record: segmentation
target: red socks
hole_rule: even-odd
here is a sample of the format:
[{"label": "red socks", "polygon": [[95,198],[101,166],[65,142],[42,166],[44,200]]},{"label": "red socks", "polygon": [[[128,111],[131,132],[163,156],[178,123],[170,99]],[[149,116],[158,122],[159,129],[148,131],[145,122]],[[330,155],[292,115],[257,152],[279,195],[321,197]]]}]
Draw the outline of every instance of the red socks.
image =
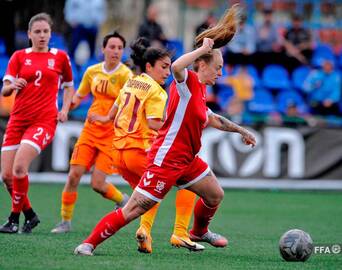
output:
[{"label": "red socks", "polygon": [[[30,203],[30,201],[28,197],[28,195],[26,195],[26,198],[23,205],[23,211],[25,211],[31,209],[32,207]],[[7,189],[12,199],[13,189],[12,187],[11,187],[6,186]]]},{"label": "red socks", "polygon": [[218,208],[218,204],[216,207],[208,207],[203,201],[201,197],[197,202],[194,209],[194,222],[193,227],[191,231],[191,233],[197,236],[201,236],[205,234],[208,230],[208,228],[209,224],[215,213]]},{"label": "red socks", "polygon": [[125,225],[127,224],[122,213],[121,207],[117,210],[111,212],[102,218],[95,227],[87,239],[84,240],[83,243],[87,243],[92,244],[94,248],[108,238],[113,235],[121,228]]},{"label": "red socks", "polygon": [[[31,209],[31,207],[27,196],[29,184],[28,176],[27,175],[23,178],[18,178],[14,176],[13,177],[13,181],[12,202],[12,212],[15,213],[20,213],[23,209],[24,203],[28,203]],[[27,205],[25,205],[26,209]]]}]

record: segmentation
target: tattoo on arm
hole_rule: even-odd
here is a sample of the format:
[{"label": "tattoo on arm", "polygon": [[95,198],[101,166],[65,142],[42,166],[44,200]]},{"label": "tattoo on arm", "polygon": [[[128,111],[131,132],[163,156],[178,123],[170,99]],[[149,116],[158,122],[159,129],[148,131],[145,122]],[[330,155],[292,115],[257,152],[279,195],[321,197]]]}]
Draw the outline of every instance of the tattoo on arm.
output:
[{"label": "tattoo on arm", "polygon": [[239,132],[241,129],[242,128],[238,125],[229,120],[224,117],[219,115],[215,115],[216,119],[219,121],[220,125],[218,128],[221,130],[225,131],[234,132]]}]

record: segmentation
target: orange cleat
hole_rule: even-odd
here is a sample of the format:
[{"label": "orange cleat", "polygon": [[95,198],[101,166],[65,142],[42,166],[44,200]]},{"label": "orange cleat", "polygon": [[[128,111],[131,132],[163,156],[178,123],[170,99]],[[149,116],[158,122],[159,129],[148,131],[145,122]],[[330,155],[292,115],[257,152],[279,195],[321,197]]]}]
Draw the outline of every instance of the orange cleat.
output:
[{"label": "orange cleat", "polygon": [[150,234],[149,234],[143,226],[142,226],[137,230],[136,234],[136,238],[138,245],[138,251],[144,253],[152,253],[152,238]]}]

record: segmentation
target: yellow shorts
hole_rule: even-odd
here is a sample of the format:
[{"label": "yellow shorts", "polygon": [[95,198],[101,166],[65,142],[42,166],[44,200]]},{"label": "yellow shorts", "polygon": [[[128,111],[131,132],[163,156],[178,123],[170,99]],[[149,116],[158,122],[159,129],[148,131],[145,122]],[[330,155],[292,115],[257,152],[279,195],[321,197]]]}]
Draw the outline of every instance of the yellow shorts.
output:
[{"label": "yellow shorts", "polygon": [[142,175],[145,171],[147,167],[147,154],[145,150],[136,148],[131,149],[120,150],[114,149],[113,152],[113,163],[116,168],[121,176],[129,183],[132,188],[135,188],[138,184]]}]

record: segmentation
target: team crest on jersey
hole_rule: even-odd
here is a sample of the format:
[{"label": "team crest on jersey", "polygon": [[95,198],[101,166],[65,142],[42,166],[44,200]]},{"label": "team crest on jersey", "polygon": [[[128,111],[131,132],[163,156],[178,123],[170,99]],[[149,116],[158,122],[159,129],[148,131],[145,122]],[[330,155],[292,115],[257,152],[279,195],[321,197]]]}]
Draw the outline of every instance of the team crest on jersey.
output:
[{"label": "team crest on jersey", "polygon": [[48,59],[48,68],[50,69],[54,69],[55,63],[55,59]]},{"label": "team crest on jersey", "polygon": [[32,64],[32,60],[30,59],[25,59],[25,61],[24,65],[27,66],[31,66]]},{"label": "team crest on jersey", "polygon": [[116,80],[114,79],[116,78],[111,78],[110,81],[113,85],[114,84]]},{"label": "team crest on jersey", "polygon": [[158,180],[156,186],[156,188],[154,190],[159,193],[161,193],[161,192],[165,187],[166,182],[165,184],[165,182],[161,181]]}]

